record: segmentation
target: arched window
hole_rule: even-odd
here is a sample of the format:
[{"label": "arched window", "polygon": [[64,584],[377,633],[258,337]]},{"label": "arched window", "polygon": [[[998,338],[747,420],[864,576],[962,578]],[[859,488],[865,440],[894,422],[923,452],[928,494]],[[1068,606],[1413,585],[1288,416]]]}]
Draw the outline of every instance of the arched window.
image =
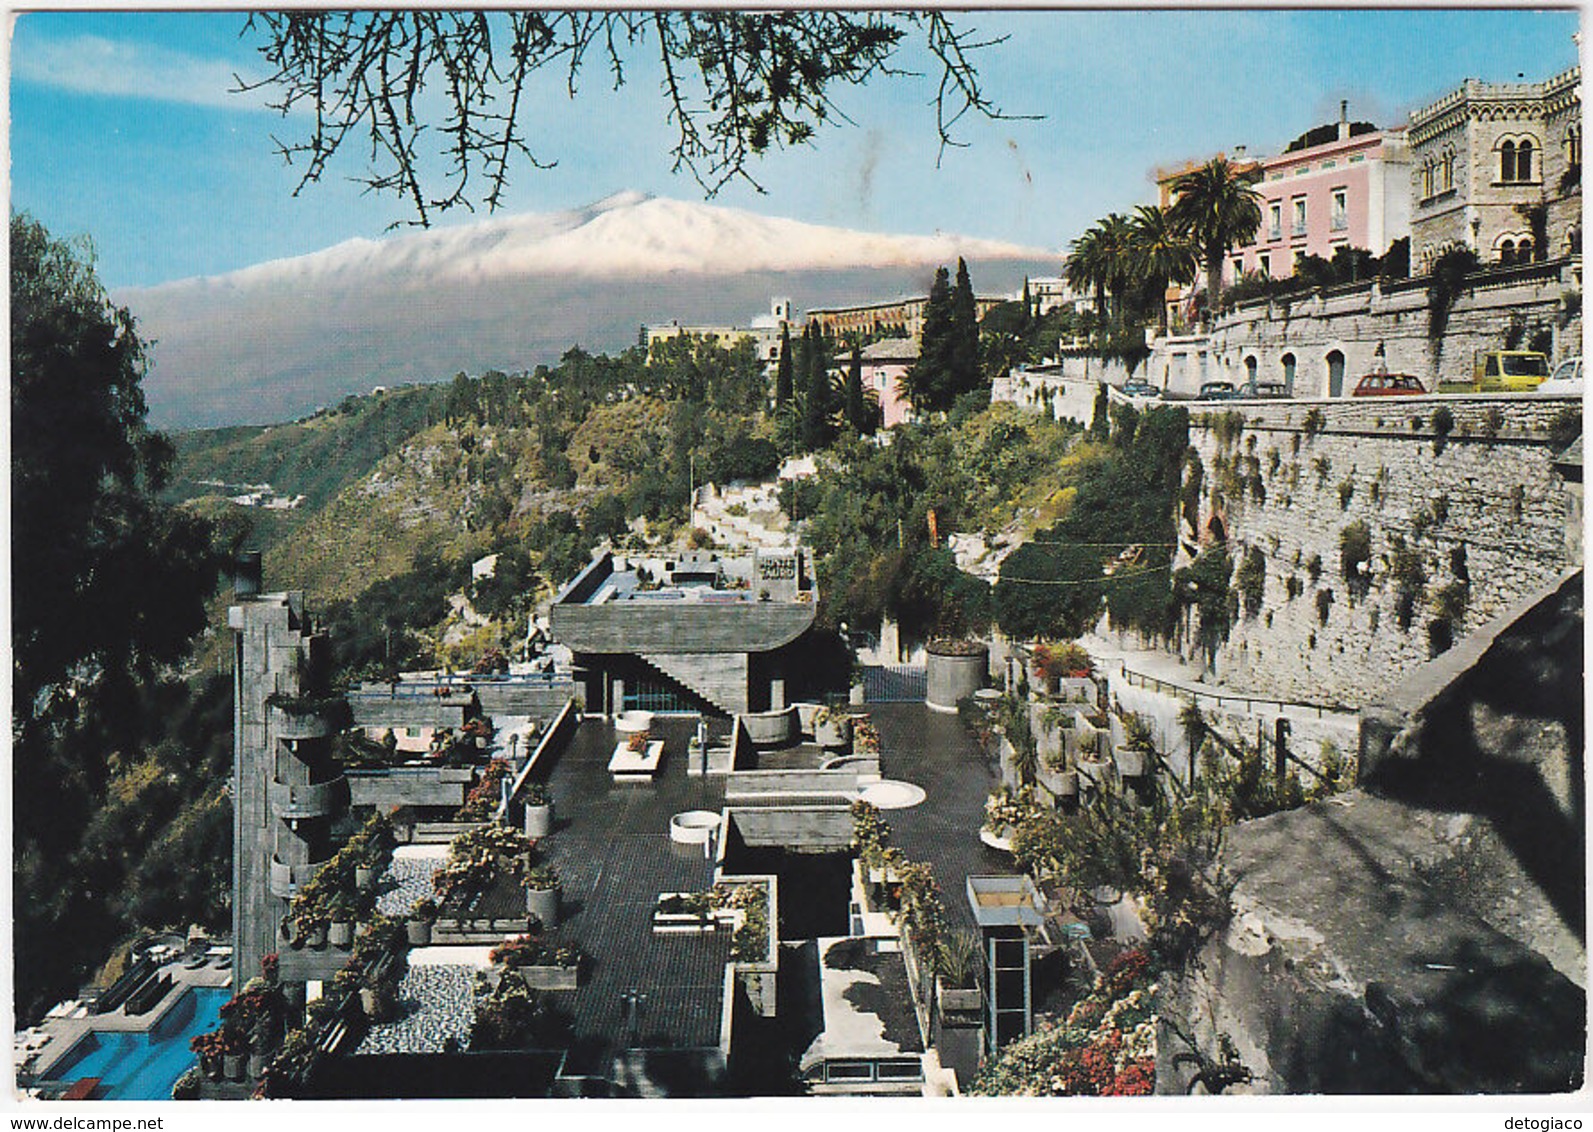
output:
[{"label": "arched window", "polygon": [[1499,179],[1503,182],[1512,182],[1516,180],[1516,147],[1514,141],[1506,141],[1499,148],[1500,159],[1499,170]]},{"label": "arched window", "polygon": [[1523,237],[1518,240],[1516,247],[1516,262],[1521,263],[1530,263],[1532,259],[1532,251],[1533,245],[1532,240],[1528,237]]},{"label": "arched window", "polygon": [[1283,369],[1283,379],[1287,391],[1292,397],[1296,370],[1296,356],[1290,353],[1282,357],[1281,362]]},{"label": "arched window", "polygon": [[1421,179],[1421,199],[1428,199],[1435,195],[1434,166],[1433,160],[1430,156],[1423,165],[1420,175]]},{"label": "arched window", "polygon": [[1566,130],[1564,145],[1565,156],[1568,164],[1580,166],[1582,153],[1580,130],[1577,124],[1573,123]]},{"label": "arched window", "polygon": [[1500,241],[1497,246],[1498,260],[1501,265],[1511,265],[1515,260],[1515,245],[1513,240],[1506,238]]},{"label": "arched window", "polygon": [[1516,146],[1516,181],[1524,182],[1533,180],[1532,164],[1534,148],[1531,140],[1523,140]]},{"label": "arched window", "polygon": [[1455,153],[1453,148],[1446,148],[1442,162],[1441,191],[1448,191],[1454,189]]}]

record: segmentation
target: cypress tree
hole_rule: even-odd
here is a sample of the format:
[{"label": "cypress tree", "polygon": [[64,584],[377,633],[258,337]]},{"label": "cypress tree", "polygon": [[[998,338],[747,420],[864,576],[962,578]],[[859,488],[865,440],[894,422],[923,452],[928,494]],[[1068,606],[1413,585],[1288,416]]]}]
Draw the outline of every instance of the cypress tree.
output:
[{"label": "cypress tree", "polygon": [[782,324],[781,332],[780,351],[778,360],[775,395],[776,409],[782,408],[791,401],[793,394],[793,367],[792,350],[788,324]]},{"label": "cypress tree", "polygon": [[822,448],[829,442],[831,392],[828,371],[827,345],[817,326],[810,326],[805,359],[804,389],[805,397],[802,434],[803,445],[812,452]]},{"label": "cypress tree", "polygon": [[949,273],[943,265],[937,269],[924,309],[919,355],[910,372],[908,385],[914,408],[922,412],[947,408],[954,396],[950,391],[949,375],[952,332],[952,305]]},{"label": "cypress tree", "polygon": [[948,372],[948,406],[959,396],[976,388],[980,381],[979,356],[979,334],[976,303],[965,259],[959,257],[956,281],[951,293],[951,331]]},{"label": "cypress tree", "polygon": [[846,416],[851,425],[860,435],[869,431],[866,416],[866,406],[863,392],[862,367],[859,347],[854,342],[848,373],[846,392]]}]

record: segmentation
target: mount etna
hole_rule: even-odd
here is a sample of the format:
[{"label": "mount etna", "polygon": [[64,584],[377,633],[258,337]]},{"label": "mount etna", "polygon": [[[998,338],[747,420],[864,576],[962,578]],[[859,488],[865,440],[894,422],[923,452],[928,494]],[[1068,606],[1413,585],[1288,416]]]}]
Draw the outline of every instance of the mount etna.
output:
[{"label": "mount etna", "polygon": [[299,416],[374,386],[445,380],[457,372],[516,371],[555,361],[572,347],[611,352],[634,344],[644,323],[745,325],[776,296],[791,296],[799,310],[925,294],[936,266],[965,258],[979,294],[1014,292],[1026,276],[1056,274],[1061,257],[1041,249],[950,235],[888,235],[831,228],[709,205],[621,193],[579,210],[494,218],[484,222],[375,240],[355,239],[306,256],[260,264],[228,274],[121,291],[113,296],[135,313],[143,336],[156,342],[145,386],[152,423],[171,429],[276,421]]}]

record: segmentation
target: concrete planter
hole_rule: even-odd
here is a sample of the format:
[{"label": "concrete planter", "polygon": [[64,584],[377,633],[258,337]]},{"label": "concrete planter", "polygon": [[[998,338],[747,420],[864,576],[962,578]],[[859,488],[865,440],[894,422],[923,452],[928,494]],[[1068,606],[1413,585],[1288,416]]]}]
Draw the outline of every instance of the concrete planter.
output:
[{"label": "concrete planter", "polygon": [[250,1078],[258,1080],[264,1073],[269,1063],[270,1059],[265,1053],[251,1052],[248,1059],[247,1071]]},{"label": "concrete planter", "polygon": [[528,839],[536,840],[548,836],[552,829],[552,802],[540,805],[529,805],[525,806],[524,833]]},{"label": "concrete planter", "polygon": [[818,746],[828,749],[840,749],[846,747],[851,741],[851,727],[850,720],[842,717],[831,716],[823,721],[815,723],[813,731],[814,741]]},{"label": "concrete planter", "polygon": [[1093,757],[1085,757],[1081,755],[1077,765],[1081,785],[1088,785],[1099,790],[1107,789],[1112,770],[1112,763],[1106,760]]},{"label": "concrete planter", "polygon": [[1075,797],[1079,789],[1079,775],[1076,769],[1058,770],[1042,767],[1038,774],[1039,783],[1057,797]]},{"label": "concrete planter", "polygon": [[1063,677],[1058,681],[1057,696],[1065,702],[1078,703],[1094,703],[1096,695],[1096,686],[1094,680],[1088,677],[1069,677]]},{"label": "concrete planter", "polygon": [[960,700],[970,696],[985,685],[988,672],[988,648],[981,644],[974,653],[967,655],[954,655],[929,651],[926,655],[926,705],[936,711],[954,713]]},{"label": "concrete planter", "polygon": [[375,882],[377,874],[374,866],[360,865],[354,868],[356,886],[363,889],[371,887]]},{"label": "concrete planter", "polygon": [[327,939],[333,947],[346,948],[350,946],[353,938],[353,923],[348,921],[333,921],[327,930]]},{"label": "concrete planter", "polygon": [[318,924],[307,931],[305,941],[310,948],[319,950],[326,948],[328,937],[328,927],[324,924]]},{"label": "concrete planter", "polygon": [[406,923],[406,931],[409,944],[416,947],[429,945],[431,941],[432,927],[432,921],[412,919]]},{"label": "concrete planter", "polygon": [[1147,751],[1120,746],[1114,749],[1114,757],[1119,775],[1125,778],[1136,778],[1145,774],[1148,761]]},{"label": "concrete planter", "polygon": [[790,706],[796,711],[798,720],[798,727],[803,734],[814,734],[815,718],[821,709],[821,704],[809,702],[799,702]]},{"label": "concrete planter", "polygon": [[796,733],[797,713],[793,708],[774,711],[742,714],[739,718],[750,741],[756,746],[769,746],[786,744],[792,741]]},{"label": "concrete planter", "polygon": [[862,684],[856,684],[851,687],[849,694],[849,701],[852,706],[866,706],[866,687]]},{"label": "concrete planter", "polygon": [[982,1009],[982,996],[978,987],[966,988],[948,987],[936,976],[937,1001],[942,1012],[979,1013]]},{"label": "concrete planter", "polygon": [[244,1081],[246,1065],[246,1055],[241,1054],[224,1054],[222,1058],[223,1074],[227,1080],[234,1082]]},{"label": "concrete planter", "polygon": [[578,968],[573,966],[569,967],[551,966],[525,966],[518,969],[530,989],[548,991],[573,990],[578,989]]},{"label": "concrete planter", "polygon": [[526,909],[528,914],[536,916],[545,928],[551,928],[557,924],[559,908],[559,889],[526,889]]}]

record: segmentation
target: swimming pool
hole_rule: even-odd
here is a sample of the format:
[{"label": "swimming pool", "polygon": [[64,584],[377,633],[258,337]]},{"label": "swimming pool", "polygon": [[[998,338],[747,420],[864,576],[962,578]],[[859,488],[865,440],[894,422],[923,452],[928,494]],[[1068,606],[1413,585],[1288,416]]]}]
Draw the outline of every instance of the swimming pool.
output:
[{"label": "swimming pool", "polygon": [[48,1074],[50,1080],[70,1082],[96,1076],[102,1080],[95,1099],[120,1100],[168,1100],[175,1080],[198,1059],[189,1047],[191,1037],[217,1027],[221,1007],[231,996],[229,989],[196,987],[183,996],[148,1033],[94,1031],[84,1036]]}]

